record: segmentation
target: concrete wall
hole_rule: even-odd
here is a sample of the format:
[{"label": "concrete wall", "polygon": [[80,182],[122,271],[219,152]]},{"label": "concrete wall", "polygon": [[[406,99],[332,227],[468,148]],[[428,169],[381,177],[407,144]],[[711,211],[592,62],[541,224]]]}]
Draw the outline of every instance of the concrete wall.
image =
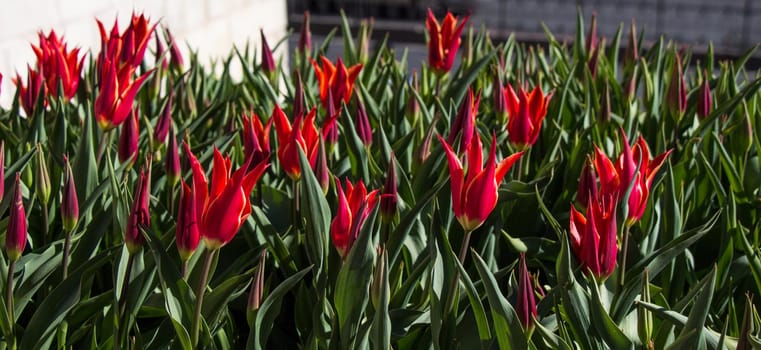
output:
[{"label": "concrete wall", "polygon": [[[188,41],[189,45],[198,51],[203,60],[208,61],[213,58],[227,55],[235,44],[242,46],[249,40],[258,48],[259,29],[263,28],[269,41],[272,46],[286,34],[287,27],[286,0],[142,0],[130,1],[108,0],[11,0],[0,3],[0,73],[4,75],[0,99],[0,103],[7,107],[15,90],[10,78],[18,72],[26,72],[26,64],[34,62],[34,55],[29,44],[37,42],[37,31],[55,29],[58,34],[63,34],[71,47],[77,46],[97,52],[101,44],[95,19],[100,19],[109,29],[118,14],[120,29],[124,28],[133,10],[139,12],[143,11],[153,20],[159,20],[171,29],[176,38],[181,42]],[[284,55],[287,51],[286,46],[275,52],[276,56]],[[152,42],[146,55],[150,54],[156,44]],[[182,46],[183,52],[187,55],[186,47]]]}]

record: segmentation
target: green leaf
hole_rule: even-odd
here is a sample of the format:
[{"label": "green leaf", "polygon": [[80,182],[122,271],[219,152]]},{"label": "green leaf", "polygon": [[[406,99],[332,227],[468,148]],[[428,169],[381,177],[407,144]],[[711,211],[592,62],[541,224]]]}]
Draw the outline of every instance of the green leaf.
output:
[{"label": "green leaf", "polygon": [[330,220],[332,216],[330,209],[317,179],[312,171],[311,166],[302,149],[299,146],[299,163],[301,171],[301,179],[299,183],[301,186],[300,200],[301,210],[306,219],[305,230],[305,243],[307,254],[311,263],[315,268],[315,275],[320,275],[326,260],[328,248]]},{"label": "green leaf", "polygon": [[605,341],[608,346],[614,349],[634,349],[634,344],[612,320],[605,310],[601,300],[599,290],[592,277],[590,282],[591,298],[591,310],[592,324]]},{"label": "green leaf", "polygon": [[[375,273],[381,275],[374,280],[379,281],[380,285],[376,286],[378,294],[377,297],[376,308],[371,330],[372,334],[372,343],[375,349],[391,349],[391,320],[389,314],[389,306],[390,290],[388,276],[388,268],[384,268],[379,271],[377,265]],[[388,257],[386,251],[383,251],[381,258],[385,261],[385,266],[388,267]]]},{"label": "green leaf", "polygon": [[476,251],[471,251],[477,270],[482,280],[489,302],[495,331],[499,345],[501,349],[527,349],[528,347],[524,332],[515,311],[506,300],[501,292],[493,275],[489,270],[486,264]]}]

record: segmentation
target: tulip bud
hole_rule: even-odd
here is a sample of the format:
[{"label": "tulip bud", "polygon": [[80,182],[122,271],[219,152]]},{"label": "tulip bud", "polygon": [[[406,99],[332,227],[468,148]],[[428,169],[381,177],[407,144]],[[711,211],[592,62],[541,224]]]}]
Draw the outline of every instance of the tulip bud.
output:
[{"label": "tulip bud", "polygon": [[428,130],[424,139],[415,152],[414,157],[418,164],[423,164],[427,160],[431,153],[431,147],[432,139],[435,128],[435,122],[430,125]]},{"label": "tulip bud", "polygon": [[37,151],[35,159],[36,160],[35,185],[35,191],[38,199],[43,206],[47,206],[51,192],[51,185],[44,152],[41,143],[36,144]]},{"label": "tulip bud", "polygon": [[605,39],[603,38],[599,43],[599,45],[593,50],[592,55],[588,63],[588,67],[592,78],[594,79],[596,76],[599,64],[600,56],[605,47]]},{"label": "tulip bud", "polygon": [[380,206],[379,210],[382,220],[386,223],[390,222],[396,214],[398,201],[397,194],[396,172],[395,157],[393,153],[392,153],[387,175],[380,201]]},{"label": "tulip bud", "polygon": [[165,170],[168,182],[172,188],[176,185],[180,178],[181,168],[181,164],[178,151],[178,147],[175,132],[173,127],[170,127],[169,140],[168,146],[166,151],[165,164]]},{"label": "tulip bud", "polygon": [[699,91],[698,97],[697,114],[699,119],[702,120],[706,118],[710,113],[712,109],[712,99],[710,87],[709,82],[709,77],[707,71],[704,70],[703,83]]},{"label": "tulip bud", "polygon": [[600,109],[598,115],[598,120],[601,122],[606,123],[610,121],[612,113],[611,109],[610,92],[610,85],[606,80],[604,87],[603,93],[600,97]]},{"label": "tulip bud", "polygon": [[27,237],[27,220],[22,196],[21,187],[20,174],[16,173],[15,181],[13,191],[13,200],[11,204],[6,234],[6,252],[7,256],[10,261],[15,261],[20,258],[26,245]]},{"label": "tulip bud", "polygon": [[324,143],[324,138],[321,134],[319,137],[318,152],[316,157],[314,173],[322,189],[324,194],[327,194],[330,182],[330,172],[328,168],[327,161],[327,156]]},{"label": "tulip bud", "polygon": [[158,120],[154,129],[153,137],[154,141],[158,144],[164,143],[169,130],[169,128],[172,123],[172,115],[173,95],[170,93],[163,110]]},{"label": "tulip bud", "polygon": [[[337,123],[333,122],[326,128],[325,139],[328,144],[328,149],[331,151],[338,141],[339,136]],[[326,119],[335,121],[340,112],[335,109],[335,106],[333,96],[331,89],[328,89],[327,96],[326,115]]]},{"label": "tulip bud", "polygon": [[178,44],[168,28],[164,27],[164,31],[167,42],[169,46],[170,54],[170,64],[171,68],[181,72],[184,64],[184,60]]},{"label": "tulip bud", "polygon": [[598,192],[597,177],[592,159],[587,157],[579,179],[576,199],[582,206],[586,206],[590,198],[597,198]]},{"label": "tulip bud", "polygon": [[745,306],[736,349],[741,350],[753,349],[753,345],[750,337],[754,335],[753,332],[758,326],[754,321],[757,314],[755,304],[753,303],[752,296],[749,292],[746,292],[746,302]]},{"label": "tulip bud", "polygon": [[303,16],[303,20],[299,39],[297,49],[303,53],[308,56],[311,50],[312,45],[311,38],[310,26],[309,17],[309,11],[305,11]]},{"label": "tulip bud", "polygon": [[380,245],[377,249],[375,268],[373,275],[373,280],[371,286],[371,301],[375,309],[378,310],[379,306],[379,302],[388,303],[388,299],[380,300],[382,292],[385,290],[385,295],[389,295],[389,288],[387,274],[387,254],[385,249]]},{"label": "tulip bud", "polygon": [[628,80],[625,92],[627,97],[630,102],[634,100],[636,96],[637,90],[637,81],[639,66],[635,64],[631,74]]},{"label": "tulip bud", "polygon": [[630,30],[629,41],[625,53],[624,58],[625,66],[629,66],[636,63],[639,58],[638,46],[638,42],[636,28],[635,20],[632,18]]},{"label": "tulip bud", "polygon": [[130,254],[134,254],[140,250],[144,242],[144,238],[140,230],[141,227],[150,225],[150,215],[149,211],[150,195],[150,166],[147,176],[144,170],[141,170],[139,178],[134,195],[132,207],[129,216],[127,226],[125,232],[125,244]]},{"label": "tulip bud", "polygon": [[525,259],[525,253],[521,253],[520,255],[518,277],[518,287],[516,309],[520,321],[525,331],[530,333],[534,327],[534,319],[537,314],[536,303],[531,276],[528,272]]},{"label": "tulip bud", "polygon": [[3,76],[2,73],[0,73],[0,88],[2,85]]},{"label": "tulip bud", "polygon": [[260,31],[262,46],[261,69],[272,79],[276,69],[275,61],[271,50],[264,34],[263,29],[260,29]]},{"label": "tulip bud", "polygon": [[373,139],[372,128],[367,113],[363,104],[361,100],[357,97],[357,104],[356,118],[355,125],[357,129],[356,131],[365,147],[370,147],[372,143]]},{"label": "tulip bud", "polygon": [[[252,282],[251,287],[249,294],[248,304],[247,309],[250,311],[256,311],[260,309],[262,295],[264,287],[264,276],[266,264],[266,260],[267,250],[263,249],[259,256],[259,260],[254,278]],[[250,323],[253,320],[249,320]]]},{"label": "tulip bud", "polygon": [[686,110],[687,105],[686,90],[682,66],[682,62],[679,53],[675,51],[675,60],[671,72],[672,71],[667,98],[668,106],[677,119],[680,119]]},{"label": "tulip bud", "polygon": [[492,86],[494,105],[494,110],[496,117],[497,122],[500,124],[506,124],[508,119],[507,101],[505,95],[505,89],[503,85],[501,77],[498,72],[494,77]]},{"label": "tulip bud", "polygon": [[[642,344],[646,344],[648,349],[652,349],[653,347],[652,339],[653,321],[652,313],[642,305],[638,305],[637,311],[638,319],[638,333]],[[640,301],[650,303],[651,301],[648,273],[648,269],[645,267],[643,277],[643,286]]]},{"label": "tulip bud", "polygon": [[62,193],[61,212],[63,227],[66,232],[72,232],[78,223],[79,215],[79,210],[77,192],[72,170],[69,161],[68,156],[64,154],[65,170],[65,179]]},{"label": "tulip bud", "polygon": [[166,69],[168,65],[167,60],[165,56],[166,51],[164,46],[159,37],[159,32],[155,32],[155,41],[156,45],[155,52],[155,63],[157,67],[160,66],[164,69]]},{"label": "tulip bud", "polygon": [[361,20],[359,29],[358,34],[358,58],[360,62],[366,62],[368,58],[369,54],[369,48],[370,38],[372,30],[374,19],[371,17],[369,20],[365,19]]},{"label": "tulip bud", "polygon": [[119,161],[123,163],[128,162],[133,165],[137,157],[139,136],[138,118],[138,114],[137,110],[133,110],[122,126],[118,147],[118,155]]},{"label": "tulip bud", "polygon": [[598,41],[597,36],[597,23],[596,12],[592,13],[591,23],[587,37],[586,45],[585,50],[587,57],[591,57],[594,53],[592,51],[596,49]]},{"label": "tulip bud", "polygon": [[200,235],[197,220],[197,213],[196,198],[194,193],[183,179],[180,205],[178,211],[176,227],[176,243],[180,256],[183,261],[187,261],[194,253],[200,241]]}]

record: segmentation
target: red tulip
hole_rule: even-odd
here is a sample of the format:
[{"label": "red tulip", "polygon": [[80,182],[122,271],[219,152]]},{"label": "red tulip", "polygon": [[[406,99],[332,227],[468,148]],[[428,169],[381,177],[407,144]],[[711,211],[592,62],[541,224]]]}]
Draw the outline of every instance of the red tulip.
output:
[{"label": "red tulip", "polygon": [[296,117],[292,126],[282,110],[276,105],[271,118],[274,120],[279,145],[277,152],[281,166],[288,176],[295,180],[300,178],[301,171],[299,165],[299,156],[297,147],[301,147],[311,164],[314,169],[319,143],[319,134],[314,122],[315,120],[316,110],[312,109],[304,120],[300,115]]},{"label": "red tulip", "polygon": [[480,92],[475,98],[472,89],[469,89],[465,99],[460,107],[452,125],[450,133],[447,139],[447,143],[453,144],[457,135],[460,135],[460,151],[466,150],[470,144],[473,137],[476,124],[476,116],[478,112],[478,108],[480,103]]},{"label": "red tulip", "polygon": [[13,192],[13,199],[10,205],[10,213],[7,226],[5,247],[7,256],[10,261],[15,261],[19,259],[25,248],[27,240],[27,219],[23,202],[19,173],[16,173],[15,182]]},{"label": "red tulip", "polygon": [[154,32],[155,36],[156,49],[155,50],[155,55],[156,67],[160,66],[164,69],[168,68],[168,64],[166,54],[166,50],[161,40],[158,32]]},{"label": "red tulip", "polygon": [[2,85],[3,76],[2,73],[0,73],[0,88]]},{"label": "red tulip", "polygon": [[191,165],[193,176],[193,191],[196,197],[196,218],[200,234],[209,249],[218,249],[231,241],[251,212],[250,194],[259,178],[270,164],[264,160],[249,171],[250,160],[233,173],[229,156],[223,158],[218,149],[214,148],[213,167],[210,187],[204,170],[190,149],[186,142],[184,146]]},{"label": "red tulip", "polygon": [[182,191],[178,213],[176,227],[176,243],[180,256],[183,261],[188,260],[196,250],[200,239],[197,217],[197,207],[195,195],[194,193],[184,180],[181,181]]},{"label": "red tulip", "polygon": [[150,25],[149,20],[142,13],[139,17],[133,12],[130,23],[123,33],[119,34],[118,21],[115,21],[109,34],[102,23],[96,19],[99,28],[101,39],[101,52],[99,57],[99,61],[106,57],[110,58],[120,68],[126,65],[133,67],[138,67],[143,60],[145,51],[155,28],[156,24]]},{"label": "red tulip", "polygon": [[22,80],[18,72],[14,82],[17,86],[19,90],[19,95],[20,103],[24,110],[27,116],[31,116],[33,113],[41,92],[42,92],[44,98],[46,93],[45,90],[43,75],[39,72],[27,64],[27,70],[26,85],[22,84]]},{"label": "red tulip", "polygon": [[266,73],[272,73],[276,71],[276,66],[272,51],[271,50],[264,34],[263,29],[260,29],[260,31],[262,46],[261,69]]},{"label": "red tulip", "polygon": [[323,106],[327,111],[328,101],[328,91],[332,92],[333,102],[333,106],[337,111],[340,107],[342,102],[349,103],[352,94],[354,83],[362,68],[362,64],[357,64],[347,68],[339,57],[335,66],[330,60],[321,55],[320,59],[322,67],[320,67],[316,61],[311,60],[314,70],[319,82],[320,92],[320,98]]},{"label": "red tulip", "polygon": [[128,162],[133,165],[137,157],[138,149],[139,135],[138,112],[136,109],[131,112],[130,116],[122,126],[118,147],[118,155],[119,161],[123,163]]},{"label": "red tulip", "polygon": [[342,258],[346,258],[354,242],[357,238],[363,225],[370,213],[377,203],[377,189],[368,193],[363,182],[360,180],[356,185],[352,185],[347,179],[345,183],[346,192],[342,187],[339,180],[335,179],[338,192],[338,204],[337,211],[331,223],[330,230],[333,243]]},{"label": "red tulip", "polygon": [[537,315],[536,301],[535,299],[533,283],[527,268],[525,258],[525,253],[520,253],[518,277],[518,287],[516,307],[518,317],[525,330],[533,329],[534,325],[534,319]]},{"label": "red tulip", "polygon": [[58,97],[59,93],[58,89],[59,83],[63,88],[63,95],[68,99],[73,98],[77,91],[84,59],[79,57],[79,47],[69,51],[63,37],[59,38],[54,31],[51,30],[47,37],[41,32],[38,33],[39,39],[39,46],[31,46],[37,58],[38,66],[45,80],[46,87],[53,97]]},{"label": "red tulip", "polygon": [[150,203],[150,175],[150,165],[146,174],[145,170],[141,170],[139,178],[133,198],[133,202],[129,216],[127,226],[125,232],[125,243],[130,254],[134,254],[140,250],[144,242],[144,238],[140,230],[141,227],[146,227],[150,226],[150,213],[149,209]]},{"label": "red tulip", "polygon": [[525,149],[535,143],[539,135],[542,122],[546,115],[549,102],[552,94],[545,95],[538,84],[528,95],[522,88],[519,88],[518,93],[508,84],[505,90],[506,99],[509,118],[507,126],[510,141],[517,149]]},{"label": "red tulip", "polygon": [[585,271],[589,271],[598,278],[608,276],[614,271],[618,252],[617,233],[616,204],[617,200],[614,196],[601,194],[599,197],[588,197],[586,217],[571,206],[570,225],[570,234],[572,250],[583,267]]},{"label": "red tulip", "polygon": [[127,119],[133,104],[136,95],[141,86],[152,72],[152,70],[133,81],[132,76],[134,72],[134,68],[127,66],[117,69],[117,62],[113,61],[108,57],[101,57],[98,62],[99,66],[98,77],[99,75],[99,92],[95,100],[94,108],[96,120],[103,131],[107,131],[113,129]]},{"label": "red tulip", "polygon": [[272,117],[265,126],[262,123],[260,118],[257,114],[253,113],[249,115],[244,113],[242,116],[243,127],[242,138],[243,145],[246,157],[254,157],[254,163],[258,163],[258,160],[268,155],[270,151],[270,146],[269,137],[271,127],[274,119]]},{"label": "red tulip", "polygon": [[595,53],[592,51],[597,51],[598,38],[597,35],[597,15],[594,11],[592,14],[590,27],[588,32],[585,50],[588,58],[592,57]]},{"label": "red tulip", "polygon": [[709,76],[707,72],[708,71],[704,71],[703,78],[703,83],[700,88],[698,96],[697,109],[697,113],[700,120],[705,119],[710,113],[712,109],[712,100],[711,91],[709,83]]},{"label": "red tulip", "polygon": [[469,19],[469,15],[465,17],[459,25],[457,23],[459,19],[448,12],[441,24],[439,24],[432,11],[428,8],[428,14],[426,22],[426,27],[429,35],[428,50],[428,55],[429,65],[432,69],[440,74],[448,72],[452,68],[458,50],[461,43],[460,37],[465,25]]},{"label": "red tulip", "polygon": [[79,206],[75,183],[72,170],[69,161],[68,156],[64,154],[65,170],[65,178],[62,192],[61,209],[61,214],[64,230],[70,232],[76,227],[79,217]]},{"label": "red tulip", "polygon": [[173,96],[174,95],[170,94],[166,103],[158,120],[154,129],[153,138],[154,141],[160,144],[165,142],[169,129],[172,123],[172,118]]},{"label": "red tulip", "polygon": [[516,153],[504,159],[497,165],[496,160],[496,136],[493,137],[490,153],[484,169],[482,162],[483,157],[481,140],[479,134],[475,131],[475,140],[469,144],[466,154],[467,162],[467,178],[463,166],[456,154],[445,140],[439,136],[440,141],[447,155],[450,174],[453,210],[458,221],[466,232],[472,231],[482,225],[496,205],[498,196],[497,192],[499,185],[504,177],[523,152]]}]

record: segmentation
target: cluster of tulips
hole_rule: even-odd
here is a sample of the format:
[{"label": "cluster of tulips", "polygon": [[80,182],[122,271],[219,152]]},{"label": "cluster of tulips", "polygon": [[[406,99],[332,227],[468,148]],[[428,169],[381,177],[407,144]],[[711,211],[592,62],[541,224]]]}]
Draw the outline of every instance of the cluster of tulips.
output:
[{"label": "cluster of tulips", "polygon": [[[372,22],[360,21],[356,34],[343,16],[340,31],[344,55],[334,60],[323,55],[336,33],[314,48],[306,12],[291,67],[283,66],[261,32],[261,51],[236,47],[229,57],[204,66],[192,51],[186,57],[169,30],[144,14],[133,14],[125,30],[96,21],[102,42],[97,54],[74,48],[55,32],[41,33],[25,78],[17,75],[13,107],[0,111],[0,179],[9,178],[0,188],[6,257],[0,265],[6,293],[0,308],[0,334],[6,348],[357,348],[396,349],[485,347],[546,349],[647,348],[749,348],[760,343],[759,320],[751,293],[761,293],[759,142],[755,131],[761,121],[761,80],[750,80],[744,66],[752,51],[733,62],[715,64],[712,50],[686,74],[692,53],[661,41],[642,51],[642,36],[632,24],[624,57],[618,57],[623,28],[609,44],[598,36],[595,16],[586,35],[581,14],[574,43],[561,43],[547,31],[547,47],[522,45],[512,37],[496,45],[486,31],[468,30],[468,18],[447,13],[441,22],[430,9],[424,25],[429,59],[416,69],[379,39],[371,52]],[[230,65],[241,64],[243,77],[231,77]]]}]

